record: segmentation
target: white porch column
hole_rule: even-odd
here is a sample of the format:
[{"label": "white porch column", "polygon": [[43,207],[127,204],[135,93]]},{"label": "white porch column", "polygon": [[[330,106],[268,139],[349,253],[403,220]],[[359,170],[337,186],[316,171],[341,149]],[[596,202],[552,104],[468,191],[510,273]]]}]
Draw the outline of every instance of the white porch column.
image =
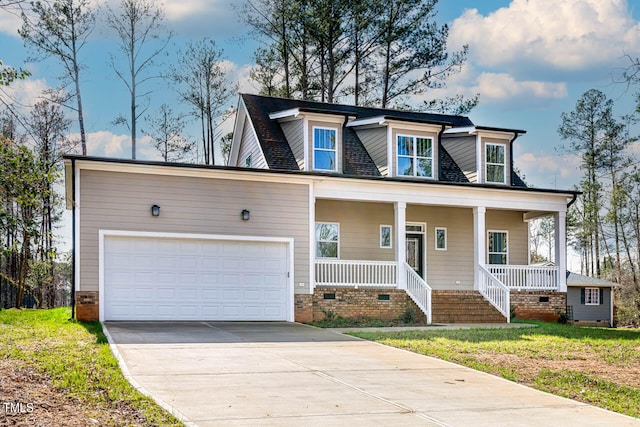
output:
[{"label": "white porch column", "polygon": [[395,236],[396,259],[397,265],[397,285],[399,289],[406,289],[406,277],[404,273],[404,265],[406,261],[406,202],[394,202]]},{"label": "white porch column", "polygon": [[557,212],[554,216],[555,228],[554,226],[555,234],[555,262],[558,268],[558,292],[567,292],[566,277],[567,266],[566,259],[567,252],[566,241],[566,212]]},{"label": "white porch column", "polygon": [[486,208],[482,206],[473,207],[474,240],[474,289],[478,290],[480,280],[478,266],[486,264],[486,229],[485,220]]}]

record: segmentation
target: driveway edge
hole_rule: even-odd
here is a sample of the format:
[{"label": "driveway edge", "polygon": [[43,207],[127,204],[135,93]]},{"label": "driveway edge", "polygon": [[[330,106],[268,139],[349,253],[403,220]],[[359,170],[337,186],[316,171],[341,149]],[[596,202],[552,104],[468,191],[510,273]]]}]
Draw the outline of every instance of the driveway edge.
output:
[{"label": "driveway edge", "polygon": [[132,377],[126,364],[110,334],[106,325],[102,321],[101,323],[103,332],[107,339],[111,351],[116,359],[125,379],[140,393],[150,398],[160,406],[180,421],[187,427],[198,427],[197,424],[190,420],[172,405],[156,397],[142,386]]},{"label": "driveway edge", "polygon": [[[338,330],[338,328],[325,328],[325,330],[330,330],[334,333],[349,336],[364,341],[388,348],[408,353],[415,354],[445,363],[464,370],[470,370],[499,380],[505,382],[519,386],[519,387],[528,389],[541,394],[556,397],[564,400],[573,404],[568,406],[581,407],[591,407],[604,412],[627,418],[627,419],[635,421],[640,421],[640,418],[637,418],[587,403],[578,401],[570,398],[534,388],[521,383],[509,380],[500,376],[496,375],[452,362],[432,356],[418,353],[405,349],[386,345],[376,341],[369,340],[348,334],[347,332],[359,332],[353,329],[342,331]],[[315,326],[307,325],[313,327]]]}]

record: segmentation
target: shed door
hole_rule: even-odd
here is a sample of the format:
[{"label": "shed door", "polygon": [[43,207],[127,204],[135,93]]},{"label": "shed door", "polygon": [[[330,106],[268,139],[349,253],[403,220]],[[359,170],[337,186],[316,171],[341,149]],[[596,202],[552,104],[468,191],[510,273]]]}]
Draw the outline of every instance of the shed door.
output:
[{"label": "shed door", "polygon": [[280,321],[287,320],[288,307],[291,303],[287,290],[288,252],[286,243],[214,240],[104,236],[104,320],[261,320]]}]

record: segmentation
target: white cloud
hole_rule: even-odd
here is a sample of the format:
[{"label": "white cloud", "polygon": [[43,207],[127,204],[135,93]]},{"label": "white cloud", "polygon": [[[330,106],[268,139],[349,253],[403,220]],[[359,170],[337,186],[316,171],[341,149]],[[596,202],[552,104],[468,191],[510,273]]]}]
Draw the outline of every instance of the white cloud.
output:
[{"label": "white cloud", "polygon": [[20,11],[18,7],[13,7],[7,6],[0,9],[0,33],[4,33],[14,37],[18,37],[17,31],[22,25],[22,21],[20,17]]},{"label": "white cloud", "polygon": [[514,158],[514,165],[520,169],[524,174],[528,184],[540,188],[553,188],[568,189],[574,184],[578,182],[581,173],[579,169],[580,159],[575,155],[551,155],[547,153],[540,152],[536,153],[532,152],[526,152]]},{"label": "white cloud", "polygon": [[[93,156],[119,158],[125,159],[131,157],[131,150],[130,135],[126,134],[115,134],[109,131],[99,131],[95,132],[91,132],[87,134],[87,149],[88,155]],[[151,160],[159,160],[160,156],[156,149],[152,146],[150,137],[144,135],[137,138],[136,157],[140,159]],[[79,134],[72,134],[71,138],[79,140]],[[80,147],[76,148],[79,152]]]},{"label": "white cloud", "polygon": [[0,88],[0,98],[9,104],[13,105],[18,110],[24,113],[28,112],[29,108],[39,101],[42,93],[50,88],[50,87],[45,79],[35,79],[30,78],[23,80],[16,80],[8,87],[4,87]]},{"label": "white cloud", "polygon": [[559,99],[567,96],[567,88],[565,83],[558,83],[538,81],[517,81],[512,75],[501,73],[481,73],[477,79],[477,85],[473,90],[480,93],[483,101],[488,100],[514,100],[514,98],[526,98]]},{"label": "white cloud", "polygon": [[449,41],[449,46],[470,45],[470,55],[477,64],[490,67],[517,67],[535,64],[563,71],[577,71],[597,65],[604,65],[620,58],[624,53],[637,52],[640,45],[640,26],[632,17],[626,0],[558,0],[551,2],[547,0],[513,0],[508,7],[501,8],[483,17],[476,9],[468,9],[452,23]]}]

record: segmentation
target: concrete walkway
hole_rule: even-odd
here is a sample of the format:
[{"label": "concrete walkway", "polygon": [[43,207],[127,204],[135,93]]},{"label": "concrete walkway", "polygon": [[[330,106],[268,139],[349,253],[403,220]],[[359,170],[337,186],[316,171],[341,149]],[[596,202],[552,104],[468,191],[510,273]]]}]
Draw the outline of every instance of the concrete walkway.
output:
[{"label": "concrete walkway", "polygon": [[226,425],[237,426],[424,426],[640,426],[640,421],[570,400],[543,393],[487,374],[439,360],[353,338],[336,332],[290,323],[223,323],[213,322],[191,323],[118,323],[106,323],[106,331],[131,381],[190,425],[205,427]]}]

